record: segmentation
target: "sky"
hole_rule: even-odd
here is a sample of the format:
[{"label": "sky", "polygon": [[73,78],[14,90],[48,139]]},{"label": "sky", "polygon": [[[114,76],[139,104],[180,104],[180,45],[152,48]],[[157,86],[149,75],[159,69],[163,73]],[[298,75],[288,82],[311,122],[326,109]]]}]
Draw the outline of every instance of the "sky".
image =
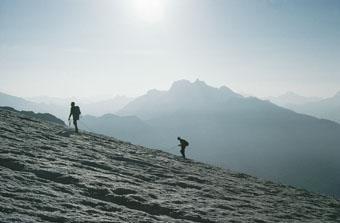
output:
[{"label": "sky", "polygon": [[260,97],[275,96],[290,91],[307,96],[331,96],[340,90],[340,1],[332,0],[146,0],[0,0],[0,91],[22,97],[42,96],[67,97],[88,97],[102,95],[116,95],[139,96],[151,89],[167,90],[175,80],[186,79],[193,81],[198,78],[215,87],[225,85],[237,92]]}]

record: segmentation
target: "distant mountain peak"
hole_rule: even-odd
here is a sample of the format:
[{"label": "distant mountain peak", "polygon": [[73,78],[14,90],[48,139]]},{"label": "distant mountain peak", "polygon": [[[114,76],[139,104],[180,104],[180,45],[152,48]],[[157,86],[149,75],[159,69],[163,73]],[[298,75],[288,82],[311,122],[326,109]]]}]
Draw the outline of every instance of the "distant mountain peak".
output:
[{"label": "distant mountain peak", "polygon": [[198,79],[192,82],[188,80],[183,79],[174,82],[168,91],[150,90],[144,95],[131,102],[122,109],[119,114],[137,115],[143,119],[146,119],[154,115],[156,116],[165,113],[169,113],[181,110],[192,110],[201,111],[221,110],[221,105],[225,105],[233,98],[242,98],[242,96],[232,91],[232,90],[225,86],[218,88],[207,85],[205,82]]},{"label": "distant mountain peak", "polygon": [[197,78],[194,82],[190,82],[190,81],[185,79],[176,81],[173,83],[169,91],[181,91],[193,89],[196,90],[203,90],[203,92],[207,90],[210,91],[219,91],[224,93],[228,93],[229,95],[236,96],[240,96],[240,95],[236,93],[226,86],[225,85],[220,87],[221,88],[217,88],[210,86],[203,81]]},{"label": "distant mountain peak", "polygon": [[236,93],[228,87],[224,85],[225,86],[222,86],[218,89],[222,92],[225,92],[229,94],[232,94],[236,96],[236,95],[240,96],[242,96]]},{"label": "distant mountain peak", "polygon": [[148,91],[147,90],[147,95],[157,95],[162,93],[162,91],[156,89],[152,89]]},{"label": "distant mountain peak", "polygon": [[189,80],[182,79],[184,80],[179,80],[174,82],[169,90],[169,92],[181,92],[191,90],[197,91],[197,90],[201,91],[202,90],[204,91],[208,90],[215,89],[215,88],[208,85],[205,82],[198,79],[197,78],[194,82],[190,82]]},{"label": "distant mountain peak", "polygon": [[170,91],[173,90],[174,90],[187,87],[191,85],[192,84],[189,80],[183,79],[181,80],[180,80],[173,82],[173,84],[171,86]]},{"label": "distant mountain peak", "polygon": [[194,86],[195,85],[204,86],[208,86],[205,82],[200,80],[200,79],[197,78],[194,83],[193,81]]}]

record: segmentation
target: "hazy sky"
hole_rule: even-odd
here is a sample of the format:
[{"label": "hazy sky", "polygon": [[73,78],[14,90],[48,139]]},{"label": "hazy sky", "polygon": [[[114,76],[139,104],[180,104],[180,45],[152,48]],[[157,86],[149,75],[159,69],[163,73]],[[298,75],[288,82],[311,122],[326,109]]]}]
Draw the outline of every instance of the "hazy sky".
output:
[{"label": "hazy sky", "polygon": [[20,0],[0,0],[0,91],[20,96],[31,96],[44,95],[64,97],[69,96],[114,95],[119,94],[137,96],[152,88],[167,89],[173,81],[184,78],[191,80],[198,78],[214,86],[226,85],[238,92],[259,96],[278,95],[287,91],[292,91],[305,95],[329,96],[340,90],[340,1],[336,0],[135,0]]}]

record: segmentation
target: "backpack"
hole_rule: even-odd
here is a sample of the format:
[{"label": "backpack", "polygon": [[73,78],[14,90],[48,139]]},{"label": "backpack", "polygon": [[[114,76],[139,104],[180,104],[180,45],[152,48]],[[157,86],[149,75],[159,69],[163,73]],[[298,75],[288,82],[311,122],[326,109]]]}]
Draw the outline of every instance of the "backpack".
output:
[{"label": "backpack", "polygon": [[183,140],[183,143],[186,147],[190,145],[189,144],[186,140]]},{"label": "backpack", "polygon": [[81,113],[80,108],[79,106],[75,106],[74,115],[77,117],[79,117]]}]

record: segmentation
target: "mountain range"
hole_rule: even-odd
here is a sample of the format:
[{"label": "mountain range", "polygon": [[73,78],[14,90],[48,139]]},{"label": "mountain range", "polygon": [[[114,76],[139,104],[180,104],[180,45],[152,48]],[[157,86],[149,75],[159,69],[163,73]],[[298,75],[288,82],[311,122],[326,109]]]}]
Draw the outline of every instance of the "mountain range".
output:
[{"label": "mountain range", "polygon": [[299,95],[293,92],[288,92],[284,94],[276,97],[269,97],[268,100],[275,104],[276,104],[283,107],[289,108],[293,106],[299,105],[303,105],[308,103],[315,102],[322,100],[322,98],[316,97],[307,97]]},{"label": "mountain range", "polygon": [[[96,131],[113,136],[121,129],[125,132],[133,131],[133,137],[128,134],[120,135],[125,140],[155,148],[162,148],[166,151],[176,153],[177,137],[181,136],[189,140],[190,145],[187,150],[188,156],[198,160],[252,174],[256,176],[305,188],[318,192],[336,196],[340,196],[339,188],[340,181],[338,177],[340,153],[339,149],[340,141],[340,125],[334,122],[300,114],[265,101],[252,97],[243,97],[226,87],[214,88],[198,80],[192,83],[186,80],[182,80],[174,83],[168,91],[152,90],[130,103],[117,113],[123,115],[136,116],[133,122],[136,128],[125,129],[124,124],[114,125],[96,125]],[[85,118],[81,121],[91,127],[91,123]],[[141,128],[144,131],[136,131]]]},{"label": "mountain range", "polygon": [[80,105],[83,115],[92,115],[99,116],[110,113],[115,113],[126,105],[133,100],[133,98],[124,96],[117,96],[107,99],[101,100],[78,99],[75,97],[65,98],[49,97],[45,96],[37,97],[22,98],[6,94],[0,92],[0,106],[6,106],[11,107],[17,110],[21,110],[39,112],[49,113],[65,121],[67,120],[69,114],[70,108],[70,103],[73,101],[77,102],[77,105]]},{"label": "mountain range", "polygon": [[340,123],[340,92],[339,92],[332,97],[324,99],[318,101],[310,102],[305,104],[297,105],[293,105],[289,107],[291,109],[300,113],[303,113],[311,115],[317,117],[332,120],[337,122]]},{"label": "mountain range", "polygon": [[[27,100],[45,105],[56,108],[63,111],[69,112],[70,102],[74,101],[82,108],[84,115],[90,115],[99,116],[107,114],[114,114],[134,99],[131,97],[117,95],[117,96],[111,98],[103,99],[85,99],[73,97],[67,98],[61,98],[42,96],[44,97],[35,97],[27,98]],[[61,113],[57,116],[62,116],[69,115],[64,112],[58,112]]]},{"label": "mountain range", "polygon": [[137,98],[128,104],[117,113],[123,115],[135,115],[145,120],[168,114],[172,114],[179,111],[181,112],[212,111],[217,111],[222,109],[226,102],[232,99],[239,99],[243,97],[239,94],[235,93],[225,86],[218,89],[207,86],[203,81],[197,80],[193,83],[186,80],[181,80],[173,83],[169,91],[150,90],[147,94]]},{"label": "mountain range", "polygon": [[320,118],[327,119],[340,123],[340,91],[333,96],[328,98],[308,97],[301,96],[292,92],[287,93],[277,97],[271,97],[267,99],[278,105],[300,113],[306,114]]},{"label": "mountain range", "polygon": [[0,92],[0,106],[6,106],[11,107],[18,110],[38,110],[42,109],[39,105],[39,104],[26,100],[22,98],[18,97],[3,93]]}]

